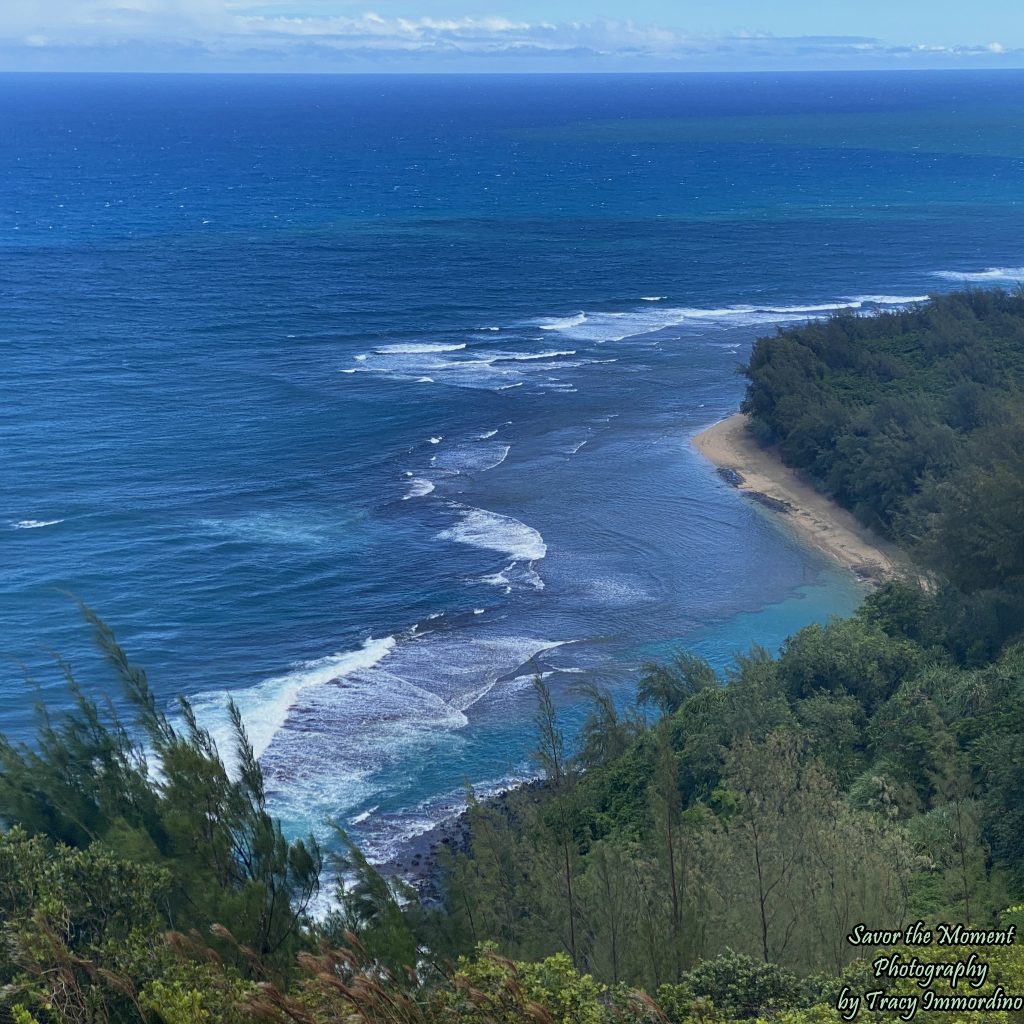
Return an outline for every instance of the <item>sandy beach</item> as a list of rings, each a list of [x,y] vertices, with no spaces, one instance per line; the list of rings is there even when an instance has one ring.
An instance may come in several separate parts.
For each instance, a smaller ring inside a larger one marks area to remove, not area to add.
[[[770,449],[761,448],[747,430],[747,416],[738,412],[693,437],[693,446],[717,467],[724,479],[782,517],[804,540],[847,567],[861,578],[878,582],[911,570],[906,557],[894,546],[860,524],[852,514],[821,494],[780,461]]]

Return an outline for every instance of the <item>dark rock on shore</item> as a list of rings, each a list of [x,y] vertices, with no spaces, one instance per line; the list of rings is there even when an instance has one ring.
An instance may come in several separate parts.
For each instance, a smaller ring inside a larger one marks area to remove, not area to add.
[[[753,500],[775,512],[783,514],[791,514],[794,510],[793,506],[787,502],[757,491],[744,491]]]
[[[398,877],[415,891],[426,907],[442,907],[444,900],[443,877],[444,860],[446,853],[451,855],[468,852],[471,841],[471,823],[469,809],[464,809],[425,832],[407,841],[392,860],[374,866],[383,877]],[[544,780],[532,780],[498,793],[479,802],[484,806],[497,811],[511,821],[515,813],[515,806],[522,802],[539,802],[547,784]]]

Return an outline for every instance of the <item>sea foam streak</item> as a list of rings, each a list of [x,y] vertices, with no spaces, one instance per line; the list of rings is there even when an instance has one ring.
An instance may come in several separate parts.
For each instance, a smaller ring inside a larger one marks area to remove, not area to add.
[[[430,830],[458,817],[467,808],[467,794],[463,787],[426,800],[407,810],[373,814],[379,807],[374,807],[351,821],[353,825],[366,823],[366,827],[359,830],[360,848],[368,851],[374,863],[387,862],[400,854],[407,845]],[[510,774],[497,779],[475,783],[472,788],[474,798],[480,802],[531,780],[537,776],[524,770],[517,774]]]
[[[525,353],[499,353],[491,357],[490,362],[526,362],[572,356],[576,354],[575,350],[561,350],[559,351],[550,351],[533,354]]]
[[[421,478],[416,478],[411,481],[410,487],[408,493],[403,497],[403,501],[412,498],[425,496],[431,493],[435,488],[434,483],[429,480]]]
[[[478,442],[471,445],[465,445],[442,452],[430,460],[435,469],[451,474],[463,474],[480,473],[497,467],[506,459],[511,449],[509,445],[498,442]]]
[[[581,325],[587,321],[587,315],[582,312],[571,316],[559,318],[552,318],[540,322],[538,326],[543,330],[566,330]]]
[[[369,819],[372,814],[378,809],[379,805],[375,805],[352,818],[350,824],[357,825],[362,823]]]
[[[513,561],[499,572],[481,577],[480,582],[488,585],[500,587],[505,594],[511,594],[517,584],[540,591],[545,589],[544,581],[534,568],[532,562],[523,565],[518,561]]]
[[[884,295],[861,295],[853,297],[851,301],[859,302],[865,304],[890,305],[899,306],[924,302],[929,300],[929,295],[906,296]]]
[[[375,666],[392,652],[396,644],[396,637],[391,636],[381,639],[368,638],[359,650],[334,655],[308,662],[285,675],[269,679],[246,689],[230,691],[211,691],[192,697],[192,704],[203,726],[209,730],[226,760],[233,761],[234,737],[227,711],[228,700],[232,698],[240,710],[247,734],[257,757],[261,756],[284,724],[290,710],[304,692],[359,671]]]
[[[465,343],[446,344],[432,343],[407,343],[381,346],[374,350],[379,354],[412,354],[453,352],[463,350],[467,347]]]
[[[637,336],[688,324],[712,324],[724,326],[753,326],[790,321],[808,320],[828,313],[860,310],[865,305],[901,305],[923,300],[928,297],[870,295],[831,302],[797,305],[770,305],[736,304],[720,307],[646,307],[624,312],[609,311],[581,313],[575,316],[534,321],[542,330],[555,331],[573,340],[599,343],[620,341]]]
[[[375,372],[387,372],[408,380],[475,389],[493,390],[520,384],[528,377],[538,381],[540,387],[546,388],[548,383],[544,375],[554,369],[571,369],[581,364],[563,359],[576,353],[566,350],[537,352],[525,351],[503,351],[477,348],[467,352],[465,343],[457,345],[417,343],[386,346],[375,349],[363,369]],[[341,372],[355,372],[350,369]]]
[[[64,522],[65,520],[61,519],[57,519],[45,521],[30,519],[25,520],[9,522],[12,529],[37,529],[54,525]]]
[[[1008,281],[1012,282],[1024,281],[1024,266],[1016,267],[994,267],[979,271],[935,271],[933,276],[946,280],[954,281],[973,282]]]
[[[507,555],[517,560],[532,561],[543,559],[547,553],[547,547],[540,533],[517,519],[485,510],[464,506],[457,506],[463,510],[460,523],[438,534],[439,539],[450,540],[480,548],[496,551]]]
[[[350,814],[354,817],[388,796],[388,767],[407,758],[431,765],[444,758],[450,762],[455,735],[469,723],[466,712],[509,676],[522,673],[532,658],[560,643],[527,636],[482,634],[475,629],[432,633],[402,640],[387,656],[387,661],[349,672],[338,685],[309,686],[299,693],[286,722],[263,752],[261,763],[276,805],[285,810],[290,827],[329,838],[326,821]],[[395,840],[397,828],[387,827],[379,839],[387,844]],[[363,846],[376,860],[384,852],[372,841]]]

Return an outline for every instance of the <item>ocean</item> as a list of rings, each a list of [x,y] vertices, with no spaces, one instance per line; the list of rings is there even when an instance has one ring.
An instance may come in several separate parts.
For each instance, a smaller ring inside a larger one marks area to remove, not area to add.
[[[68,591],[108,621],[169,710],[183,693],[227,751],[227,699],[236,700],[266,773],[272,808],[292,834],[342,822],[377,859],[455,810],[468,784],[487,792],[532,774],[534,672],[550,684],[570,738],[582,715],[581,682],[606,684],[626,704],[642,665],[688,647],[722,668],[754,642],[774,650],[800,626],[851,612],[864,593],[852,574],[801,544],[776,518],[728,486],[688,445],[693,433],[735,410],[745,389],[739,370],[754,338],[833,310],[889,310],[964,284],[1012,286],[1024,278],[1024,72],[575,76],[0,76],[0,568],[0,730],[28,737],[37,699],[56,709],[68,700],[54,651],[69,662],[88,695],[116,692]]]

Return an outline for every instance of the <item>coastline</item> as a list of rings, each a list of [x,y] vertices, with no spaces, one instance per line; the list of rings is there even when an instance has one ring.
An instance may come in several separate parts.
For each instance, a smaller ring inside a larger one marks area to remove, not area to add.
[[[804,541],[848,568],[860,579],[877,584],[911,570],[906,556],[895,546],[859,523],[851,513],[820,493],[781,462],[774,450],[761,448],[747,430],[748,415],[738,412],[705,429],[690,440],[693,447],[716,467],[723,479],[781,517]]]
[[[465,806],[460,811],[444,819],[425,832],[411,838],[387,861],[373,864],[374,869],[385,878],[397,877],[415,891],[426,907],[442,907],[444,900],[444,888],[443,884],[444,856],[467,852],[471,841],[471,827],[470,806]],[[538,802],[546,784],[542,779],[531,779],[518,783],[480,800],[481,805],[499,813],[509,820],[513,818],[516,806],[524,801]]]
[[[875,585],[913,570],[904,553],[859,523],[852,514],[821,494],[781,462],[774,450],[761,448],[747,430],[747,415],[736,413],[692,436],[691,444],[727,482],[780,517],[780,522],[789,525],[800,539],[849,569],[862,581]],[[412,837],[389,859],[373,866],[385,877],[398,877],[411,887],[428,906],[437,906],[443,902],[442,863],[444,853],[466,852],[470,841],[471,825],[468,807],[447,817],[422,834]],[[534,779],[494,794],[480,802],[509,817],[517,800],[538,798],[536,793],[545,783]]]

